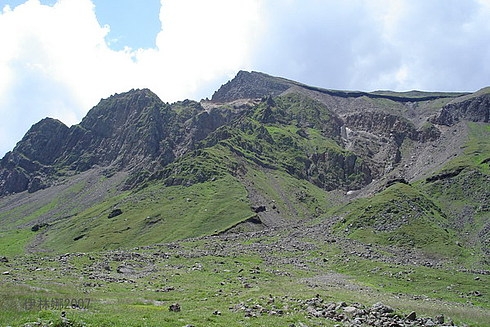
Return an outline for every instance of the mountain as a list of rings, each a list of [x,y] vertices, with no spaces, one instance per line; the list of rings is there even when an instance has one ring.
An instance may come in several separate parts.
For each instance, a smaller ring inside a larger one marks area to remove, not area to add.
[[[240,71],[235,78],[221,86],[209,100],[165,103],[149,90],[133,90],[101,100],[79,124],[68,127],[56,119],[46,118],[35,124],[0,162],[0,235],[6,240],[16,239],[15,246],[0,246],[5,252],[42,251],[85,251],[143,245],[213,234],[245,232],[330,221],[338,235],[368,243],[374,242],[402,247],[418,247],[430,255],[472,261],[476,266],[489,264],[490,137],[490,88],[473,93],[376,91],[372,92],[328,90],[257,72]],[[475,255],[469,260],[461,244]]]

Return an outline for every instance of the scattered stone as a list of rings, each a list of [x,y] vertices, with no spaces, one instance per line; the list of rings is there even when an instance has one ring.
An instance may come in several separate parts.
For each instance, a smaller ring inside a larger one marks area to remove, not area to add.
[[[435,318],[436,323],[439,324],[444,324],[445,320],[444,315],[440,314],[441,315],[437,315]]]
[[[123,213],[121,209],[115,209],[110,212],[112,213],[109,213],[108,218],[112,218],[122,214]]]
[[[217,310],[216,309],[213,313],[213,315],[220,316],[221,314],[221,312]]]
[[[262,205],[260,206],[256,206],[252,207],[252,210],[256,213],[265,212],[266,210],[266,206]]]
[[[357,308],[352,306],[347,306],[343,308],[343,311],[347,314],[354,314],[357,310]]]
[[[135,271],[132,267],[126,266],[120,266],[116,269],[117,273],[124,274],[131,274],[135,273]]]
[[[381,313],[391,313],[394,311],[393,308],[390,307],[380,302],[377,302],[379,303],[375,303],[371,308],[371,311],[375,311]]]
[[[175,303],[169,306],[169,311],[172,312],[179,312],[181,311],[181,307],[179,303]]]
[[[169,292],[175,290],[175,287],[171,286],[167,287],[161,289],[157,289],[156,292]]]
[[[480,297],[482,295],[481,292],[476,290],[476,291],[471,292],[467,295],[478,297]]]
[[[1,274],[4,275],[10,275],[10,272],[9,271],[5,271]]]
[[[424,325],[424,326],[429,327],[431,327],[436,326],[436,322],[435,324],[431,319],[427,319]]]
[[[416,320],[416,313],[417,312],[413,311],[411,313],[406,316],[405,320],[409,321],[413,321]]]
[[[31,227],[31,231],[36,232],[40,230],[42,228],[48,226],[48,224],[46,223],[42,223],[40,224],[36,224]]]
[[[4,257],[0,257],[0,262],[5,263],[9,262],[8,261],[7,257],[3,256]]]

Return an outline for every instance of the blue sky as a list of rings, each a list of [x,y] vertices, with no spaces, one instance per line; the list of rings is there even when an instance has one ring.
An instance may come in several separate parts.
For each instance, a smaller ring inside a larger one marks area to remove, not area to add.
[[[135,49],[140,48],[154,48],[156,45],[156,37],[161,28],[161,23],[159,19],[160,0],[120,0],[116,1],[100,0],[98,1],[93,1],[95,5],[95,12],[99,21],[103,25],[110,25],[110,31],[107,38],[110,43],[110,47],[116,50],[120,50],[127,46]]]
[[[179,0],[0,0],[0,157],[15,146],[32,124],[45,117],[57,118],[69,126],[78,122],[102,98],[134,88],[150,88],[164,101],[171,102],[188,98],[196,100],[212,96],[213,92],[240,70],[255,70],[325,88],[369,91],[383,89],[402,91],[414,89],[432,91],[475,91],[490,84],[490,0]]]
[[[155,40],[157,35],[161,28],[161,23],[159,19],[160,0],[119,0],[115,1],[105,0],[94,0],[93,3],[95,7],[94,9],[98,20],[101,25],[110,25],[110,31],[107,37],[108,43],[112,49],[121,50],[127,46],[135,49],[140,48],[151,48],[155,47]],[[26,2],[26,0],[0,0],[0,9],[7,5],[13,8]],[[49,6],[53,6],[58,0],[39,0],[40,4]]]

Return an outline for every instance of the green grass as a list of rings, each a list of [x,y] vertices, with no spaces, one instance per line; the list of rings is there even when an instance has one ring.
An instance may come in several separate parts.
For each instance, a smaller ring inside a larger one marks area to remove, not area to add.
[[[309,220],[318,215],[322,214],[337,204],[325,191],[314,185],[306,181],[295,178],[283,172],[277,170],[259,169],[249,169],[245,178],[253,182],[253,188],[264,197],[267,210],[276,210],[280,216],[291,222],[302,220]],[[272,209],[273,205],[278,209]]]
[[[473,165],[477,166],[482,169],[486,174],[490,173],[490,165],[487,163],[486,165],[482,163],[485,159],[490,159],[490,124],[472,123],[468,123],[469,129],[469,141],[465,149],[465,155],[469,157],[472,161]]]
[[[338,272],[346,273],[355,278],[355,280],[370,288],[390,294],[404,294],[404,296],[411,296],[417,298],[432,298],[447,302],[464,303],[470,302],[474,305],[482,307],[490,307],[490,299],[486,296],[477,296],[473,294],[476,291],[487,294],[490,290],[488,283],[488,277],[479,275],[477,280],[470,274],[456,271],[409,265],[399,265],[356,258],[348,262],[338,262],[335,267]]]
[[[464,146],[464,150],[463,155],[460,155],[450,161],[444,166],[443,171],[450,171],[453,169],[460,167],[467,167],[473,169],[478,169],[486,174],[490,174],[490,164],[484,164],[483,161],[490,158],[490,124],[481,123],[467,122],[467,124],[469,131],[468,140]]]
[[[129,251],[96,252],[65,255],[33,255],[14,258],[10,264],[15,266],[10,275],[0,277],[0,325],[20,326],[37,321],[61,326],[61,311],[66,311],[66,316],[74,326],[184,326],[188,324],[212,326],[283,326],[302,323],[311,326],[333,326],[339,322],[309,316],[298,300],[310,299],[318,294],[328,302],[361,302],[368,306],[379,301],[394,306],[399,314],[406,314],[413,310],[420,316],[434,316],[441,313],[459,323],[464,322],[474,326],[484,326],[488,321],[490,305],[488,296],[490,281],[486,275],[479,275],[478,281],[473,274],[449,270],[364,260],[342,252],[333,245],[318,245],[317,249],[309,252],[280,250],[275,253],[257,253],[252,250],[255,242],[267,242],[271,245],[280,244],[280,239],[263,237],[252,240],[199,239]],[[52,308],[26,307],[26,301],[52,300],[53,299],[90,299],[88,310]],[[333,272],[342,273],[347,282],[362,286],[363,291],[346,289],[342,284],[329,283],[314,285],[304,281]],[[288,314],[272,315],[264,313],[252,318],[246,317],[241,305],[252,308],[259,305],[267,310],[282,309]],[[247,242],[250,249],[247,254],[231,251],[224,255],[213,254],[213,248],[230,246],[243,241]],[[123,274],[116,271],[119,266],[133,267],[135,274]],[[181,312],[169,312],[168,307],[174,303],[180,303]],[[282,263],[270,259],[271,254],[286,261]],[[5,264],[0,262],[0,270],[5,270]],[[482,296],[470,295],[478,290]],[[268,300],[271,296],[276,300],[272,303]],[[111,270],[102,268],[106,263]],[[305,262],[299,266],[294,262]]]
[[[25,253],[25,248],[28,243],[34,238],[35,234],[28,227],[23,229],[17,229],[10,231],[0,231],[0,256],[5,256],[9,257],[12,256],[21,255]]]
[[[77,277],[74,268],[58,279],[56,284],[46,283],[55,273],[41,271],[42,277],[35,278],[30,282],[32,286],[42,285],[43,293],[3,282],[1,293],[4,309],[0,315],[0,324],[8,324],[16,326],[32,321],[60,321],[59,317],[61,310],[25,310],[25,299],[80,298],[91,298],[88,311],[66,309],[68,318],[75,324],[90,326],[139,326],[200,324],[205,323],[210,326],[236,326],[238,321],[255,326],[259,325],[280,326],[304,320],[304,314],[296,314],[274,317],[263,315],[252,320],[244,317],[243,311],[234,311],[229,308],[242,303],[260,303],[263,296],[274,292],[276,297],[284,294],[298,295],[285,288],[286,278],[276,278],[270,273],[266,271],[261,258],[238,254],[237,256],[225,258],[206,256],[191,260],[180,257],[173,257],[157,264],[151,275],[139,278],[130,278],[137,283],[104,283],[99,287],[87,287],[83,285],[91,280],[81,277]],[[64,290],[72,283],[85,293],[66,294]],[[168,312],[169,305],[178,302],[181,306],[182,312]],[[175,288],[167,292],[155,292],[169,286]],[[258,267],[265,270],[258,274],[251,272]],[[77,267],[76,271],[81,272],[90,265]],[[108,272],[107,275],[121,277],[115,272]],[[244,282],[251,283],[251,288],[244,287]],[[125,260],[126,264],[135,263],[130,260]],[[220,315],[212,314],[216,311],[220,311]],[[71,265],[74,260],[68,260]]]
[[[464,260],[469,256],[470,250],[458,246],[456,233],[449,228],[449,222],[444,212],[429,198],[414,187],[405,184],[397,183],[384,191],[369,198],[357,200],[346,205],[334,213],[345,218],[337,226],[337,231],[346,234],[350,237],[366,243],[375,243],[383,245],[393,245],[420,249],[430,256],[459,260]]]
[[[41,216],[46,214],[55,209],[59,202],[60,201],[56,198],[50,201],[50,202],[43,204],[39,207],[38,203],[27,203],[12,209],[12,210],[1,212],[0,219],[5,222],[4,228],[15,228],[15,226],[21,226],[30,222]]]
[[[46,234],[47,239],[43,246],[56,252],[73,251],[90,251],[103,248],[109,249],[139,245],[146,245],[186,238],[212,234],[225,229],[253,215],[247,197],[246,191],[241,184],[230,176],[189,186],[178,186],[162,187],[161,183],[154,182],[136,192],[127,192],[103,202],[69,219],[57,222],[54,228],[48,230]],[[122,214],[113,218],[108,218],[108,214],[116,207],[122,210]]]

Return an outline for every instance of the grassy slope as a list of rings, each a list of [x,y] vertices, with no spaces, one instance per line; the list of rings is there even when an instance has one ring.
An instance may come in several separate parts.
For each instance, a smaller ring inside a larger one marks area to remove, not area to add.
[[[448,214],[449,224],[458,234],[460,240],[468,247],[472,249],[474,258],[490,265],[488,254],[490,250],[490,245],[488,241],[488,227],[490,223],[490,209],[488,205],[490,194],[490,164],[486,161],[490,156],[490,124],[468,123],[470,128],[469,139],[465,148],[464,154],[454,159],[445,166],[440,173],[444,173],[462,169],[460,173],[454,177],[433,182],[421,182],[417,184],[418,188],[431,196],[441,209]],[[487,251],[485,256],[483,252]],[[487,228],[486,233],[483,231]]]
[[[484,249],[485,236],[478,235],[489,222],[489,210],[486,204],[490,193],[489,174],[489,164],[484,162],[490,155],[490,128],[488,124],[469,123],[470,133],[464,154],[447,163],[439,174],[451,172],[457,169],[464,169],[457,176],[432,182],[420,181],[412,185],[396,184],[370,198],[360,199],[346,205],[332,213],[345,217],[343,221],[336,226],[338,231],[366,243],[375,243],[419,248],[427,254],[435,257],[451,259],[457,263],[478,269],[487,269],[490,263]]]
[[[223,178],[189,186],[177,186],[163,187],[161,183],[155,182],[136,192],[132,193],[128,192],[97,205],[82,212],[72,219],[60,222],[46,233],[47,239],[43,246],[56,251],[88,251],[107,248],[129,247],[137,245],[147,245],[162,242],[214,233],[241,220],[249,218],[252,214],[247,198],[246,190],[234,179],[230,175]],[[109,213],[116,207],[122,210],[122,214],[112,218],[108,218]]]
[[[411,248],[419,248],[429,255],[439,257],[452,258],[466,256],[468,251],[458,246],[455,232],[448,229],[449,224],[445,215],[431,200],[411,186],[399,183],[370,198],[358,200],[346,206],[336,213],[346,217],[339,226],[339,230],[343,230],[348,236],[362,241],[366,243],[377,243],[385,245],[393,245]]]

